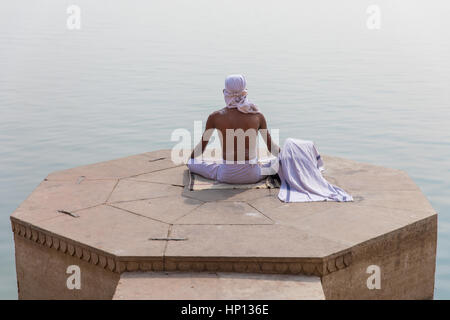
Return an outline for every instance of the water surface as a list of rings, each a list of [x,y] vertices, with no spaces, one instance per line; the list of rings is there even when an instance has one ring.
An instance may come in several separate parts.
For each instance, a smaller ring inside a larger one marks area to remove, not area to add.
[[[173,146],[169,136],[175,128],[193,129],[193,120],[202,120],[211,112],[224,106],[222,92],[224,76],[231,73],[243,73],[247,76],[249,96],[264,111],[270,127],[280,129],[281,140],[292,137],[314,140],[320,152],[405,170],[421,188],[439,214],[439,232],[435,298],[450,298],[450,74],[450,4],[445,1],[428,2],[415,0],[375,1],[357,0],[327,1],[178,1],[44,0],[34,1],[16,0],[0,2],[0,209],[0,298],[17,298],[13,243],[9,216],[48,173],[52,171]],[[67,30],[67,6],[74,3],[81,8],[81,30]],[[375,3],[381,8],[381,30],[368,30],[366,8]]]

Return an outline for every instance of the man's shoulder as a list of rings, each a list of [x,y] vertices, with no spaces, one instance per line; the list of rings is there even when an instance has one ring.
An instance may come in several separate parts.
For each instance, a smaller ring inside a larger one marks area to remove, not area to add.
[[[226,115],[228,111],[231,111],[226,107],[225,107],[211,113],[209,116],[211,119],[219,117]],[[264,120],[265,118],[263,114],[259,112],[260,113],[249,114],[245,114],[245,116],[254,116],[260,119],[260,120]],[[243,113],[242,115],[244,115]]]
[[[213,112],[208,116],[210,117],[216,117],[222,115],[226,112],[226,107],[223,108],[218,110],[217,110]]]
[[[265,117],[263,113],[260,112],[256,113],[256,114],[260,121],[265,121]]]

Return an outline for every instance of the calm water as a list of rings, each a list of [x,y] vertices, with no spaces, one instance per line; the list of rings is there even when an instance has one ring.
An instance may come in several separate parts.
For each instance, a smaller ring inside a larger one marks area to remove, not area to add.
[[[14,0],[0,2],[0,209],[0,298],[17,298],[13,244],[9,216],[48,173],[57,170],[172,146],[170,135],[175,128],[193,129],[193,120],[202,120],[212,111],[223,106],[222,90],[224,77],[233,72],[247,75],[249,96],[265,113],[271,127],[280,129],[281,141],[289,136],[314,140],[321,152],[406,170],[427,196],[439,214],[439,232],[435,298],[450,298],[450,52],[450,5],[444,1],[369,1],[361,0],[285,2],[271,1],[182,1],[41,0],[37,1]],[[76,3],[81,9],[81,30],[69,31],[66,26],[66,7]],[[368,30],[366,9],[371,4],[378,4],[381,10],[381,30]]]

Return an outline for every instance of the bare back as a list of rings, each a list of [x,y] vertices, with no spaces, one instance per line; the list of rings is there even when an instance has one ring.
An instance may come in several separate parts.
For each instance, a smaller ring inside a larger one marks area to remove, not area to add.
[[[223,159],[229,161],[248,160],[256,158],[256,144],[258,135],[257,134],[261,125],[261,114],[250,113],[246,114],[239,111],[236,109],[224,108],[212,114],[214,121],[214,128],[221,132],[219,136],[221,139]],[[245,150],[243,155],[242,150],[238,150],[239,146]],[[232,146],[228,146],[227,143],[232,143]],[[240,135],[239,132],[244,133],[244,135]],[[227,129],[232,129],[227,131]]]
[[[199,154],[203,153],[209,141],[214,129],[220,132],[219,137],[221,141],[222,149],[223,159],[229,161],[234,161],[251,160],[257,157],[257,151],[256,149],[258,136],[258,132],[266,144],[269,151],[275,150],[277,155],[279,151],[279,147],[272,141],[270,134],[267,130],[267,124],[265,118],[262,113],[243,113],[234,108],[225,108],[212,113],[207,119],[206,126],[202,139],[192,152],[191,157],[192,158]],[[197,154],[196,150],[200,151]]]

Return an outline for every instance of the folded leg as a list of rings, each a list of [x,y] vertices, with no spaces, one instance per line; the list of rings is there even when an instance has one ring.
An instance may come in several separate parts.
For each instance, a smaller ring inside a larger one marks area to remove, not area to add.
[[[212,161],[190,159],[187,164],[188,167],[191,172],[202,176],[208,179],[215,180],[217,180],[217,172],[220,165],[220,163],[216,163]]]

